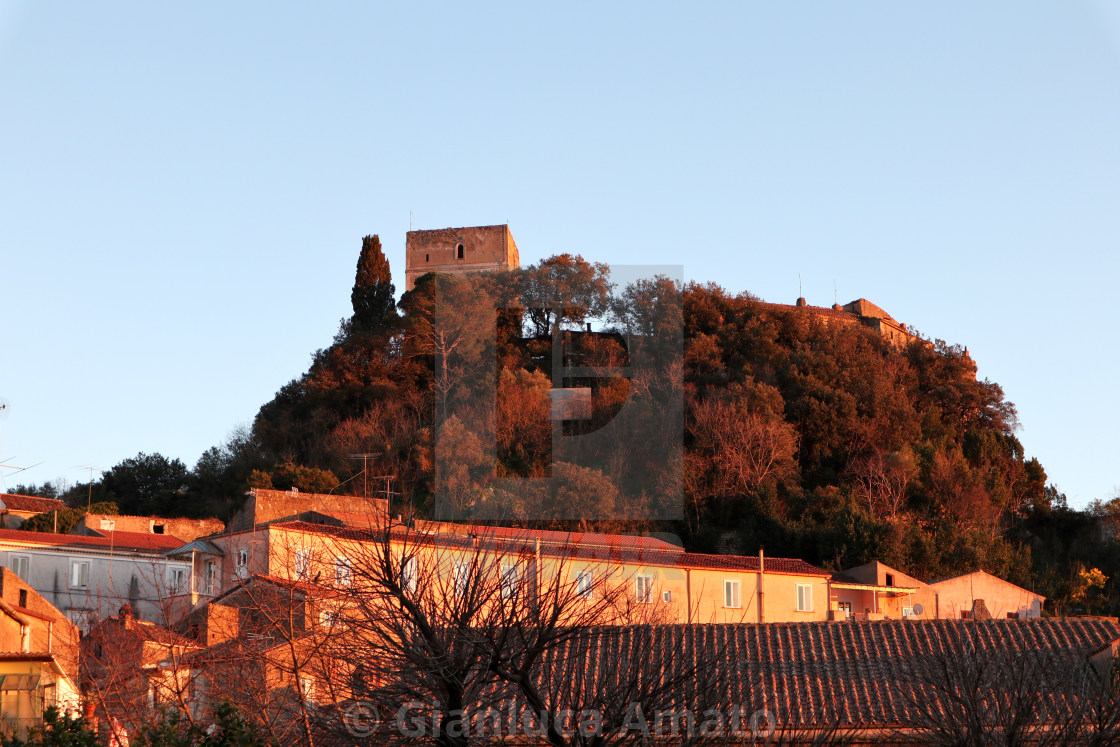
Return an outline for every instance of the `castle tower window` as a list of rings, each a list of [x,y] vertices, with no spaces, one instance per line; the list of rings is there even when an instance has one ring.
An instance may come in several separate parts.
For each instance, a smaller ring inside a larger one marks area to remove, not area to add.
[[[456,252],[456,258],[462,260],[460,259],[464,259],[464,245],[461,243],[457,245]]]
[[[428,262],[430,261],[430,256],[431,255],[427,254],[425,256],[425,261]]]

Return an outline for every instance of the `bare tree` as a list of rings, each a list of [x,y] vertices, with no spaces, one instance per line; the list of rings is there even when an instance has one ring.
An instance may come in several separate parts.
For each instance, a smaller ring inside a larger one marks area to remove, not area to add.
[[[848,468],[848,472],[854,480],[857,490],[866,503],[871,516],[892,519],[904,508],[910,484],[919,472],[912,453],[907,447],[900,451],[887,453],[875,448],[868,454],[853,461]]]
[[[901,694],[912,717],[908,725],[912,741],[932,745],[967,745],[1064,747],[1068,745],[1112,745],[1120,742],[1120,695],[1115,678],[1097,672],[1081,653],[1051,649],[987,649],[977,644],[968,627],[960,629],[951,650],[915,655],[910,667],[910,680]]]
[[[619,728],[634,703],[651,713],[671,705],[686,685],[695,693],[705,690],[699,683],[715,669],[701,662],[652,662],[640,648],[641,631],[665,620],[649,589],[637,596],[628,569],[642,562],[637,550],[622,558],[618,550],[557,541],[541,542],[539,534],[479,528],[472,534],[436,527],[394,525],[378,536],[338,530],[352,562],[352,577],[340,596],[339,625],[326,640],[322,653],[367,663],[352,690],[381,712],[382,724],[376,738],[386,743],[419,739],[442,745],[466,745],[495,736],[493,732],[531,734],[552,745],[610,744],[639,736]],[[595,647],[603,631],[629,630],[632,645],[624,657],[610,659],[603,676],[589,687],[573,689],[564,675]],[[597,713],[597,727],[590,731],[569,728],[570,714],[583,710]]]

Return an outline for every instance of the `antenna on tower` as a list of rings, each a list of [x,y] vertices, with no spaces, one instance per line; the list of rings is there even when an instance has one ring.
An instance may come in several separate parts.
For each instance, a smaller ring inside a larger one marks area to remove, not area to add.
[[[834,304],[838,304],[838,295],[837,284],[835,278],[834,279]]]

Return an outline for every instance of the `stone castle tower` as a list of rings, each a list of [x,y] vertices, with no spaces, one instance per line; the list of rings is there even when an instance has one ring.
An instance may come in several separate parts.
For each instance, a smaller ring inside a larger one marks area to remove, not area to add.
[[[409,231],[406,235],[406,291],[413,288],[416,279],[429,272],[438,272],[455,275],[463,275],[473,272],[515,269],[519,266],[518,249],[507,224],[488,226]]]

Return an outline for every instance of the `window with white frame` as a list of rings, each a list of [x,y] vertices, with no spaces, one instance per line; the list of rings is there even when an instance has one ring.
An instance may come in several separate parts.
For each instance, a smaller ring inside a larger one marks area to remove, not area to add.
[[[470,567],[468,563],[459,562],[454,564],[452,569],[453,573],[452,582],[453,580],[453,593],[457,596],[466,596],[468,592],[470,580]]]
[[[583,571],[577,574],[576,580],[577,594],[584,599],[590,599],[593,595],[593,574],[589,571]]]
[[[352,562],[347,557],[337,557],[335,565],[335,579],[338,585],[347,586],[351,583],[352,573]]]
[[[311,556],[309,551],[305,549],[297,549],[294,554],[293,561],[293,570],[297,578],[302,579],[308,578],[310,573]]]
[[[90,581],[90,561],[86,560],[71,560],[70,583],[70,588],[77,589],[88,589]]]
[[[310,677],[306,676],[300,676],[299,679],[300,692],[305,702],[311,704],[315,704],[317,694],[314,680]]]
[[[9,568],[22,580],[27,581],[29,574],[30,556],[26,555],[11,555],[9,558]]]
[[[737,609],[741,608],[741,584],[739,580],[727,579],[724,584],[724,608],[730,608]]]
[[[248,567],[249,561],[249,553],[248,549],[238,549],[236,555],[236,565],[235,572],[238,578],[243,579],[247,579],[249,575],[249,571]]]
[[[810,612],[813,610],[812,599],[812,586],[809,584],[797,584],[796,590],[797,592],[797,611]]]
[[[400,584],[403,591],[410,593],[416,593],[418,582],[418,559],[414,556],[410,556],[405,558],[402,564]]]
[[[640,575],[636,577],[636,600],[640,603],[652,603],[653,599],[653,577],[648,575]]]
[[[65,616],[84,634],[88,632],[99,620],[98,610],[78,609],[69,609],[65,611]]]
[[[517,594],[518,588],[518,568],[514,565],[503,565],[501,568],[501,592],[502,598],[507,599],[513,598]]]
[[[207,560],[204,565],[203,580],[202,580],[204,587],[202,593],[213,595],[219,593],[218,574],[218,564],[216,560]]]
[[[914,609],[912,606],[902,607],[902,614],[903,618],[908,618],[914,616]]]
[[[176,594],[185,590],[187,585],[187,572],[186,568],[180,567],[169,567],[167,574],[167,590],[169,594]]]
[[[662,598],[664,603],[672,603],[672,594],[671,590],[665,590],[662,594]]]

